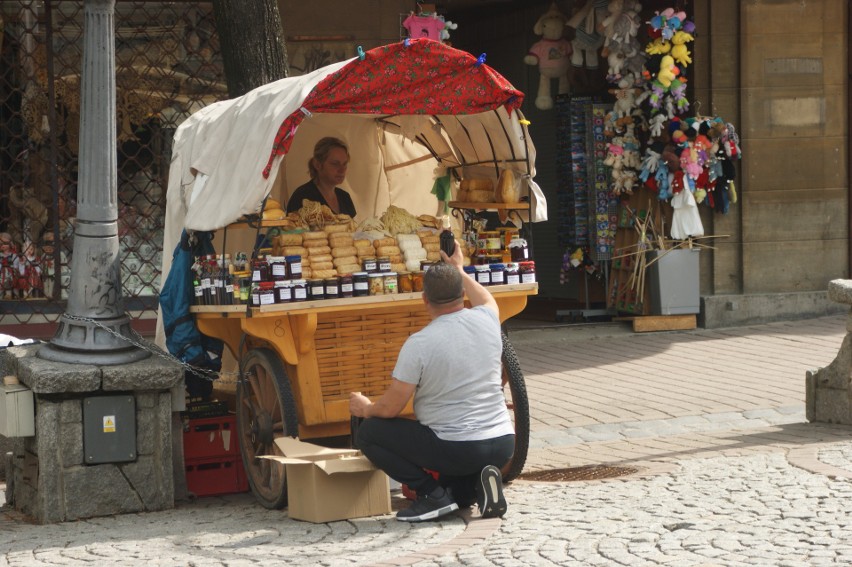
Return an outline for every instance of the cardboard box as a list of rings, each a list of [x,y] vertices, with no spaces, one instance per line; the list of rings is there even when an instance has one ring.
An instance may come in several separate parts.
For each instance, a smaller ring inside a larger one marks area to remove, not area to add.
[[[283,463],[286,467],[288,494],[288,513],[290,518],[317,523],[322,523],[347,519],[387,514],[391,512],[390,494],[388,477],[357,450],[351,449],[332,449],[304,442],[288,437],[280,437],[274,441],[285,456],[269,455],[263,457]]]

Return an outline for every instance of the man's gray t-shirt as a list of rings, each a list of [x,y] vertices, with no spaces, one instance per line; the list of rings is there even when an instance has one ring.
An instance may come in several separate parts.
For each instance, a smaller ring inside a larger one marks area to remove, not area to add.
[[[451,441],[469,441],[489,439],[514,433],[501,387],[502,368],[501,363],[502,343],[499,319],[492,309],[481,306],[442,315],[433,320],[422,330],[410,336],[401,349],[393,374],[400,381],[417,385],[414,400],[414,411],[419,422],[431,428],[440,439]]]

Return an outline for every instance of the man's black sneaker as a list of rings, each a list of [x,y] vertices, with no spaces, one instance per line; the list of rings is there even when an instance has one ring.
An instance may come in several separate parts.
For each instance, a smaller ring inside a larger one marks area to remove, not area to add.
[[[502,482],[502,475],[499,469],[491,464],[482,469],[480,476],[480,482],[476,485],[477,499],[477,504],[482,518],[502,517],[507,512],[507,503],[503,495]]]
[[[443,494],[437,497],[433,494],[439,490],[432,491],[433,493],[422,496],[418,496],[416,501],[407,509],[401,510],[397,513],[397,519],[402,521],[413,522],[418,522],[437,519],[458,509],[458,505],[452,498],[448,490],[439,489]]]

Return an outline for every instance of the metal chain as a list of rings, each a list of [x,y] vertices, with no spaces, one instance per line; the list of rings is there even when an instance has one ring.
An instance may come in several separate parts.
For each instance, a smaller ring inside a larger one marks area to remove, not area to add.
[[[220,371],[218,372],[194,366],[186,362],[180,360],[153,343],[145,339],[132,328],[130,330],[133,335],[133,339],[124,335],[96,320],[89,318],[72,315],[65,313],[64,317],[71,320],[90,323],[103,329],[117,338],[121,339],[140,349],[145,350],[165,360],[178,364],[184,368],[209,381],[213,381],[222,376],[231,376],[239,378],[241,373],[230,371]]]

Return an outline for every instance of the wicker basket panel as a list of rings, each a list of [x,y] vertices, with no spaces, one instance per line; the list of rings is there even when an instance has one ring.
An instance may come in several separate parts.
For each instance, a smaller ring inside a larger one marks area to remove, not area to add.
[[[320,315],[314,339],[320,377],[322,395],[324,401],[347,399],[351,391],[360,391],[369,397],[383,394],[389,384],[399,351],[407,338],[427,325],[430,319],[423,308],[401,310],[391,309],[374,310],[360,315],[327,313]]]

